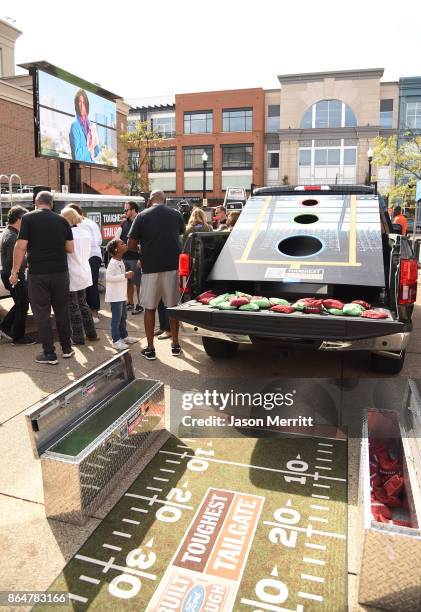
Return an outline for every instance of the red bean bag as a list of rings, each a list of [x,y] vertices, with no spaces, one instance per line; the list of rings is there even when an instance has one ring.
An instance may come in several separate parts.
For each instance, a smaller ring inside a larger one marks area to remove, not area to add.
[[[230,305],[232,306],[239,307],[249,303],[249,299],[245,297],[237,297],[230,300]]]
[[[332,308],[340,310],[344,309],[343,308],[344,304],[342,301],[334,299],[325,299],[327,300],[323,300],[323,305],[326,309],[330,309]]]
[[[393,475],[392,477],[385,481],[383,487],[386,492],[388,496],[395,496],[399,495],[402,491],[404,486],[404,481],[402,476],[397,475]]]
[[[295,307],[284,305],[275,305],[270,308],[270,311],[281,313],[290,314],[296,311]]]
[[[366,310],[370,310],[371,309],[371,305],[369,303],[362,300],[353,300],[353,302],[351,303],[357,304],[363,306]]]
[[[384,319],[389,318],[387,314],[383,312],[372,310],[365,310],[360,316],[365,318],[376,319]]]
[[[307,314],[321,314],[322,310],[322,305],[320,304],[308,304],[304,307],[303,312]]]

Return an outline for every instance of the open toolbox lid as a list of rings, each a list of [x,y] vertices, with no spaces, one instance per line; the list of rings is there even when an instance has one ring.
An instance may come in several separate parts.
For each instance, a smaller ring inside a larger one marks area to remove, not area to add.
[[[414,469],[416,476],[416,482],[419,488],[421,499],[421,390],[416,381],[409,378],[404,399],[404,410],[403,417],[404,425],[407,436],[410,440],[413,451],[413,457]]]
[[[131,357],[128,350],[119,353],[85,375],[35,404],[25,413],[32,446],[35,457],[37,458],[66,432],[91,413],[101,404],[132,382],[135,378]]]

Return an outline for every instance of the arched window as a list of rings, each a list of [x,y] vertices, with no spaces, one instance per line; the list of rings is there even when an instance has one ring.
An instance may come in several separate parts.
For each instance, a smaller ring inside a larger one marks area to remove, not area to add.
[[[302,129],[315,128],[329,128],[352,127],[356,127],[357,123],[356,118],[351,108],[343,102],[339,100],[320,100],[307,109],[302,118],[300,126]]]

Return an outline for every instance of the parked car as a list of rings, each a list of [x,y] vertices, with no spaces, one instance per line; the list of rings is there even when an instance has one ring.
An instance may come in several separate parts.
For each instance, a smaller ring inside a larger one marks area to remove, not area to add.
[[[241,343],[272,342],[283,348],[297,347],[323,351],[369,351],[372,356],[372,367],[376,372],[397,373],[402,369],[412,327],[411,317],[416,297],[418,265],[409,239],[393,232],[390,219],[371,188],[366,186],[333,185],[329,186],[266,187],[258,189],[245,205],[238,223],[231,234],[221,232],[192,234],[185,247],[180,274],[185,302],[170,310],[171,314],[201,337],[206,353],[213,358],[233,356]],[[296,313],[286,315],[265,310],[256,312],[217,310],[198,303],[194,298],[210,288],[217,294],[239,290],[253,295],[281,297],[293,301],[305,296],[338,299],[348,302],[358,299],[365,300],[388,316],[384,319]],[[320,250],[314,255],[311,251],[316,243]]]

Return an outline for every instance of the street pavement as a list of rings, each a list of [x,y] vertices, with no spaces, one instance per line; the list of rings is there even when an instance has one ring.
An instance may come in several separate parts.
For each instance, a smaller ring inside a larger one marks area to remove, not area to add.
[[[136,475],[136,471],[131,470],[102,510],[91,517],[82,528],[45,518],[40,461],[33,456],[25,421],[24,413],[32,404],[82,375],[115,354],[110,338],[110,311],[103,309],[98,327],[100,341],[75,348],[75,358],[64,360],[60,358],[57,366],[38,365],[33,359],[40,350],[40,345],[26,347],[0,343],[0,590],[45,590],[86,539],[98,525],[106,510],[111,508]],[[136,376],[157,379],[165,383],[167,401],[170,388],[182,391],[210,388],[216,380],[231,379],[244,391],[252,378],[326,378],[338,380],[349,378],[379,377],[370,371],[369,357],[363,354],[315,353],[301,351],[285,354],[273,347],[242,347],[234,359],[214,361],[205,354],[200,339],[181,333],[183,352],[181,357],[171,357],[169,340],[156,341],[158,361],[150,362],[140,356],[140,347],[145,345],[143,317],[129,315],[129,334],[142,339],[131,350]],[[350,529],[349,548],[349,592],[350,610],[361,610],[357,603],[359,537],[354,534],[356,526],[359,440],[349,440],[349,469],[350,479],[349,502]],[[401,377],[421,377],[421,290],[414,313],[414,328]],[[0,302],[0,319],[11,305],[11,301],[7,299]],[[29,326],[34,326],[30,317]]]

